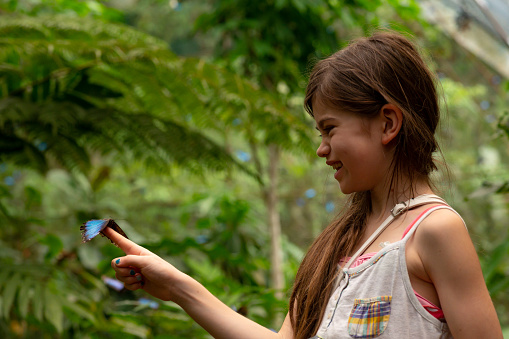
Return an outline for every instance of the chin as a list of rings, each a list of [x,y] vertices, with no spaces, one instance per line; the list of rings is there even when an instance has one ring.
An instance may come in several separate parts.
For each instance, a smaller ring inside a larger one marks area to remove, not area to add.
[[[349,187],[340,186],[342,185],[340,184],[339,183],[339,187],[342,193],[346,195],[353,193],[357,192],[355,191],[357,190],[354,190]]]
[[[368,189],[356,187],[349,186],[345,185],[341,185],[341,183],[339,183],[339,187],[342,193],[346,195],[354,193],[359,192],[367,191]]]

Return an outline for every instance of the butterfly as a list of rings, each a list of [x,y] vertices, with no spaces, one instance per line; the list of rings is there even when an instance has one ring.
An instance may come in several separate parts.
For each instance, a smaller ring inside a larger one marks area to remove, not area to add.
[[[82,238],[83,243],[87,242],[89,241],[100,233],[103,236],[105,236],[102,231],[107,227],[111,228],[126,238],[128,238],[124,231],[121,229],[113,219],[97,219],[95,220],[90,220],[85,223],[80,227]]]

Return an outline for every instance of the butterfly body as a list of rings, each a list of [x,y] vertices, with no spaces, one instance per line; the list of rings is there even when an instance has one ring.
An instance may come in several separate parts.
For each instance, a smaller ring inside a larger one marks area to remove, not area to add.
[[[102,232],[107,226],[111,228],[126,238],[128,238],[124,232],[116,223],[113,219],[93,219],[95,220],[90,220],[83,224],[80,228],[82,235],[82,239],[83,243],[87,242],[89,241],[100,233],[104,236]]]

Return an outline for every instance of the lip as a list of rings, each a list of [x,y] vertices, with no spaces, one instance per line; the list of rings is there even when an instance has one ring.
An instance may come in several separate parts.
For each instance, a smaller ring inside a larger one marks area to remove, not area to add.
[[[342,172],[342,167],[338,169],[334,174],[334,178],[338,181],[339,181],[339,177],[341,172]]]
[[[336,167],[340,165],[341,167],[337,170],[341,169],[342,166],[343,168],[343,163],[340,161],[326,161],[326,163],[327,165],[332,167],[334,170],[334,167]]]
[[[337,165],[341,165],[341,167],[336,170],[334,174],[334,178],[337,180],[339,180],[339,176],[342,171],[341,170],[343,166],[342,162],[340,161],[326,161],[326,164],[334,169],[335,166]]]

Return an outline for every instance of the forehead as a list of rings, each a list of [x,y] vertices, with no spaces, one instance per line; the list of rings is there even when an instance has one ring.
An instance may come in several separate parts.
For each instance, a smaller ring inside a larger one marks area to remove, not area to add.
[[[313,116],[317,125],[317,127],[321,127],[323,123],[329,120],[335,120],[342,119],[350,117],[354,117],[354,114],[350,113],[346,111],[332,106],[324,103],[322,100],[313,99],[312,105],[313,111]]]

